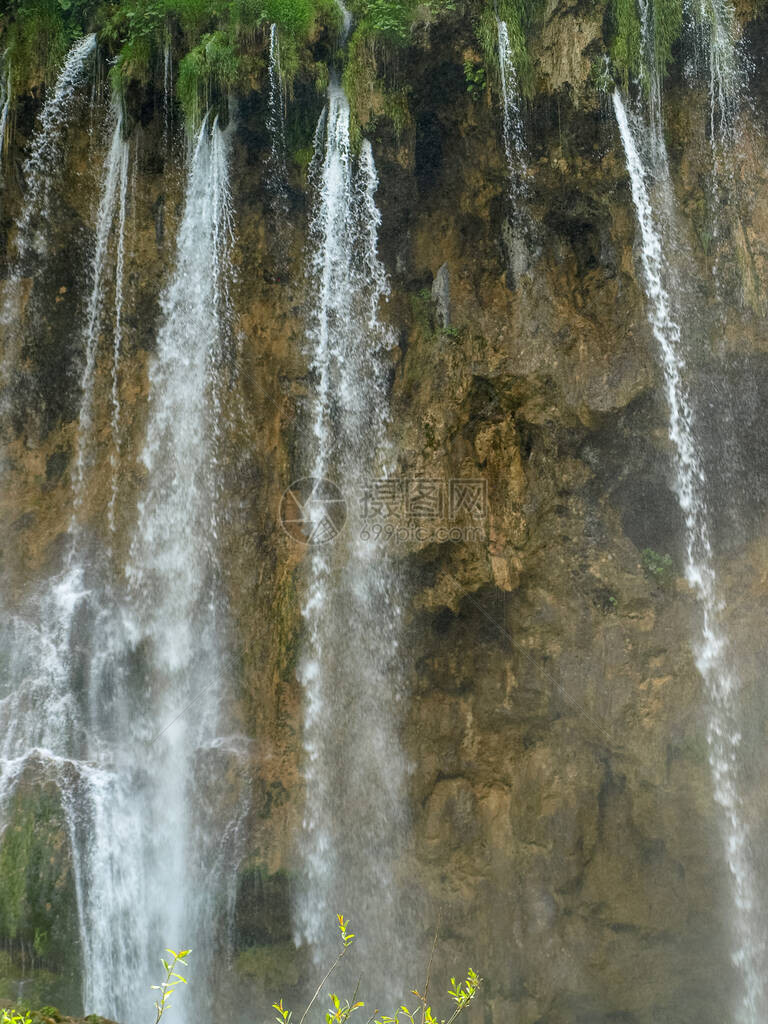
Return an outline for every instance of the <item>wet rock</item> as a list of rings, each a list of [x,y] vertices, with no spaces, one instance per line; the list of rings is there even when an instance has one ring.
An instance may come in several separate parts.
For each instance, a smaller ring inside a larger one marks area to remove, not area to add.
[[[450,275],[447,263],[443,263],[435,275],[432,286],[432,298],[435,305],[436,319],[439,327],[446,328],[451,326],[451,296]]]

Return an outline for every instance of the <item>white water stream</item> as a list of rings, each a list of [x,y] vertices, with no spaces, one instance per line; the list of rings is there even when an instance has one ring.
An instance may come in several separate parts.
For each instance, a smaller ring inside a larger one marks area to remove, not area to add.
[[[505,21],[497,18],[497,30],[499,65],[502,94],[502,135],[509,176],[511,196],[513,200],[517,199],[524,185],[524,178],[526,166],[526,151],[520,107],[520,96],[517,72],[512,52],[508,28]]]
[[[698,598],[702,626],[696,644],[696,662],[705,683],[708,700],[707,741],[715,798],[720,807],[727,862],[733,894],[733,960],[744,982],[738,1019],[746,1024],[757,1024],[765,1020],[765,940],[750,849],[750,835],[739,790],[740,733],[734,717],[741,685],[732,663],[727,636],[721,617],[722,608],[708,524],[707,483],[697,447],[692,407],[687,388],[679,313],[675,310],[670,291],[670,271],[665,254],[660,216],[670,204],[671,190],[663,137],[630,112],[618,91],[614,91],[613,104],[623,144],[641,239],[641,256],[649,322],[661,354],[665,392],[669,411],[669,433],[674,455],[674,486],[685,523],[685,567],[687,579]]]
[[[211,1014],[211,974],[227,943],[244,816],[248,808],[247,743],[230,727],[227,702],[230,667],[225,656],[226,622],[220,610],[216,552],[218,477],[216,443],[222,350],[226,334],[232,217],[228,178],[229,136],[206,118],[191,157],[174,270],[162,297],[162,321],[150,374],[151,395],[143,464],[147,474],[127,570],[127,593],[104,573],[103,560],[90,560],[84,524],[75,524],[83,544],[73,545],[65,571],[28,600],[22,612],[2,619],[2,641],[6,656],[0,684],[0,829],[6,826],[18,788],[52,781],[59,789],[70,842],[80,930],[84,1009],[130,1024],[145,1020],[150,981],[157,980],[157,957],[168,944],[195,948],[195,986],[181,996],[176,1012],[181,1021]],[[128,149],[117,117],[104,163],[89,291],[82,335],[85,367],[80,425],[80,453],[74,476],[75,510],[89,478],[88,444],[94,420],[94,381],[105,303],[115,297],[111,365],[116,373],[122,327],[124,241],[129,170]],[[114,249],[114,290],[107,289],[109,250]],[[111,419],[119,416],[113,377]]]
[[[305,696],[304,730],[306,797],[302,850],[305,885],[296,908],[297,939],[310,942],[316,962],[325,964],[335,948],[334,913],[348,911],[372,927],[364,928],[359,952],[370,960],[366,976],[384,986],[401,981],[408,944],[407,931],[400,931],[397,865],[407,830],[405,787],[406,767],[398,736],[402,682],[397,650],[400,625],[397,577],[384,549],[361,536],[360,496],[367,481],[386,474],[390,454],[385,440],[388,420],[387,356],[392,340],[378,313],[389,286],[378,253],[379,215],[374,198],[378,184],[370,143],[363,141],[358,160],[351,151],[349,102],[340,86],[332,82],[317,132],[311,179],[313,197],[308,256],[314,302],[308,335],[315,386],[305,441],[306,475],[335,482],[347,500],[348,520],[345,530],[330,543],[313,547],[308,553],[308,588],[303,610],[306,634],[299,673]],[[319,529],[326,510],[319,501],[313,510],[313,522]]]

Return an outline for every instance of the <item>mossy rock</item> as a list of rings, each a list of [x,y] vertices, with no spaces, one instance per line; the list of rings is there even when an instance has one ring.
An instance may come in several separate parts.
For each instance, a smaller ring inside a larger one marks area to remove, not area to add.
[[[238,954],[235,965],[238,974],[243,978],[258,982],[265,992],[283,993],[296,987],[299,983],[301,977],[300,962],[300,953],[290,941],[276,945],[249,947]]]
[[[281,870],[270,874],[262,863],[250,860],[240,871],[238,881],[236,920],[236,946],[240,949],[251,949],[255,947],[275,947],[288,944],[292,937],[290,886],[288,873]]]
[[[53,1006],[43,1005],[36,1009],[22,1008],[19,1012],[27,1013],[33,1024],[114,1024],[114,1022],[95,1014],[91,1014],[83,1018],[67,1016]]]
[[[22,1001],[29,1006],[58,1003],[76,1012],[80,1010],[80,977],[81,971],[77,909],[68,834],[57,787],[52,783],[23,779],[10,803],[7,826],[0,842],[0,942],[4,947],[0,965],[0,998]]]

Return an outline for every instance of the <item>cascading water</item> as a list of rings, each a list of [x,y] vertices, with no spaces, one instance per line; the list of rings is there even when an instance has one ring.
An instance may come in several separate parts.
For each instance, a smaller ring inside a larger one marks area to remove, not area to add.
[[[496,18],[499,71],[501,91],[502,138],[507,167],[508,197],[507,212],[502,231],[502,236],[507,256],[510,283],[520,279],[528,270],[532,243],[537,231],[526,205],[527,185],[526,151],[517,71],[507,22]]]
[[[705,683],[708,697],[708,748],[715,798],[722,812],[726,856],[733,895],[733,960],[744,984],[738,1019],[746,1024],[757,1024],[766,1018],[764,982],[765,941],[750,850],[750,836],[739,791],[739,758],[740,736],[735,714],[740,682],[731,662],[728,640],[721,618],[722,604],[719,596],[708,522],[707,485],[696,443],[693,412],[687,386],[679,315],[675,312],[670,291],[670,271],[666,261],[659,213],[669,206],[671,191],[665,148],[658,115],[655,130],[630,113],[617,90],[612,98],[623,144],[642,243],[641,253],[650,325],[661,352],[665,391],[670,415],[669,433],[674,453],[674,486],[685,523],[686,577],[698,598],[701,615],[701,632],[696,647],[696,663]],[[658,206],[654,206],[654,187],[661,192]]]
[[[268,70],[269,86],[267,126],[271,142],[267,164],[267,184],[275,215],[279,218],[287,218],[287,179],[285,125],[285,94],[280,59],[280,46],[277,25],[273,23],[270,28],[269,66]]]
[[[736,20],[734,7],[729,0],[693,0],[692,18],[697,46],[697,63],[705,69],[708,79],[710,103],[710,137],[713,148],[721,140],[731,137],[734,129],[740,93],[745,82],[745,62],[736,43]]]
[[[96,35],[89,35],[77,41],[69,51],[52,93],[45,103],[38,119],[29,154],[23,166],[23,175],[26,185],[25,200],[17,226],[13,252],[9,256],[10,273],[3,284],[0,306],[0,325],[3,330],[3,346],[0,379],[3,406],[7,403],[9,375],[16,362],[19,348],[19,332],[23,319],[21,282],[24,277],[40,271],[45,259],[50,227],[50,204],[52,189],[62,169],[62,145],[68,121],[78,95],[78,90],[87,76],[90,58],[96,50]]]
[[[246,750],[239,737],[221,738],[228,667],[224,655],[216,573],[217,511],[216,395],[228,321],[227,283],[233,234],[228,172],[229,136],[206,118],[198,137],[189,173],[184,213],[177,244],[176,269],[162,300],[163,321],[150,377],[150,416],[142,462],[148,474],[127,572],[132,598],[131,637],[146,653],[149,674],[148,695],[151,714],[142,717],[141,740],[151,740],[156,779],[141,816],[156,828],[145,855],[155,865],[146,906],[162,906],[163,931],[172,943],[194,945],[200,982],[212,967],[214,907],[233,895],[225,880],[232,875],[246,795],[240,763]],[[240,773],[242,788],[231,783]],[[179,714],[194,703],[192,714]]]
[[[6,814],[19,784],[51,782],[58,787],[69,836],[80,925],[85,998],[103,992],[103,985],[89,988],[89,978],[103,968],[114,972],[118,966],[108,947],[98,948],[92,944],[100,918],[92,906],[105,886],[117,880],[95,870],[90,853],[95,835],[109,830],[115,844],[132,842],[136,821],[111,815],[119,805],[120,774],[114,770],[114,752],[104,747],[101,725],[81,691],[80,673],[95,668],[98,659],[89,667],[83,625],[98,604],[85,586],[85,565],[76,557],[79,526],[76,516],[82,485],[82,460],[77,456],[72,542],[66,569],[30,598],[20,615],[8,615],[4,622],[4,641],[9,657],[1,683],[0,718],[6,738],[0,770],[0,826],[8,824]],[[86,366],[92,374],[103,295],[109,240],[118,192],[125,184],[122,135],[118,117],[103,171],[94,250],[90,265],[90,289],[82,338],[87,351]],[[106,661],[114,652],[114,632],[103,611],[99,615],[99,657]],[[61,73],[71,85],[82,64],[82,50],[91,51],[92,39]],[[113,943],[130,943],[130,934],[141,922],[135,920],[116,926]],[[90,422],[90,379],[84,377],[82,425]],[[34,150],[47,155],[37,167],[45,167],[52,151],[50,140]],[[61,78],[55,94],[70,102],[70,90],[61,88]],[[126,862],[117,873],[129,876],[135,867]],[[61,109],[51,123],[60,127],[64,116]],[[24,209],[39,208],[39,195]],[[130,959],[130,944],[124,947]]]
[[[170,38],[166,38],[163,57],[163,149],[167,152],[171,137],[172,131],[173,87],[173,64]]]
[[[62,141],[78,88],[84,81],[88,72],[88,59],[94,54],[96,47],[96,35],[89,35],[76,42],[68,53],[52,94],[46,101],[40,114],[29,154],[24,165],[23,174],[26,184],[25,202],[17,227],[16,246],[17,254],[12,277],[16,277],[22,273],[27,262],[32,255],[43,256],[46,248],[52,186],[61,168]]]
[[[118,492],[118,484],[121,424],[120,419],[119,371],[123,338],[123,312],[125,265],[125,242],[129,184],[128,180],[130,149],[126,144],[125,153],[121,154],[119,199],[117,217],[116,251],[114,301],[114,317],[111,400],[112,407],[111,426],[112,446],[111,461],[112,479],[108,513],[108,522],[111,533],[115,531],[115,515]]]
[[[0,81],[0,102],[2,105],[0,108],[0,184],[2,184],[3,175],[2,171],[3,167],[5,152],[5,140],[8,120],[12,97],[12,83],[11,70],[10,66],[5,70],[5,62],[3,62],[3,71],[5,71],[5,79]]]
[[[121,290],[125,206],[128,186],[129,147],[123,136],[123,123],[119,102],[113,112],[114,125],[103,176],[96,228],[96,239],[90,266],[91,288],[86,309],[83,337],[84,366],[81,378],[81,396],[77,450],[74,471],[74,500],[76,517],[83,497],[83,488],[88,459],[88,452],[92,429],[95,372],[105,293],[104,281],[107,271],[107,253],[116,215],[119,219],[116,246],[117,250],[116,289]],[[119,336],[122,311],[116,302],[115,313],[115,344],[119,350]]]
[[[498,56],[502,96],[502,134],[512,197],[513,200],[517,199],[524,185],[525,163],[526,155],[522,120],[520,110],[520,97],[517,72],[511,48],[508,26],[503,20],[497,19]]]
[[[712,158],[707,187],[708,229],[711,234],[712,274],[719,300],[721,316],[725,314],[733,284],[730,262],[720,243],[732,234],[734,224],[733,207],[744,190],[739,171],[739,134],[737,130],[737,120],[745,96],[750,63],[739,36],[735,11],[730,0],[690,0],[688,17],[692,25],[694,48],[694,67],[698,78],[706,77],[709,96],[709,136]],[[751,206],[752,196],[746,193],[740,200]]]
[[[76,757],[86,741],[74,695],[69,686],[73,622],[85,594],[82,567],[75,558],[75,546],[71,545],[65,573],[51,580],[45,592],[34,596],[25,616],[9,620],[7,649],[11,652],[7,674],[9,695],[4,701],[9,737],[3,753],[7,765],[13,764],[4,787],[0,783],[0,803],[8,796],[28,757]],[[118,192],[125,189],[126,147],[122,140],[121,121],[117,118],[103,173],[96,229],[96,241],[90,265],[91,288],[86,310],[83,341],[86,352],[80,432],[75,475],[75,514],[79,505],[83,472],[83,438],[90,424],[91,389],[109,239]],[[62,130],[67,106],[72,101],[73,89],[82,76],[83,61],[95,43],[91,37],[72,49],[54,93],[57,111],[41,114],[39,132],[52,125],[56,131]],[[52,154],[59,152],[59,142],[35,138],[29,179],[32,186],[44,167],[53,175]],[[32,209],[40,209],[38,188],[23,210],[27,224],[32,224]],[[38,667],[23,649],[44,651]],[[30,718],[32,694],[38,712]],[[77,534],[77,523],[73,517],[73,537]]]
[[[3,649],[7,652],[0,692],[0,827],[5,827],[19,786],[52,782],[58,787],[69,834],[80,931],[84,1007],[130,1024],[145,1017],[138,996],[154,978],[157,956],[166,945],[195,947],[195,986],[178,1007],[202,1016],[209,1012],[210,975],[225,935],[213,922],[231,919],[240,834],[248,799],[244,740],[227,734],[226,679],[215,567],[217,478],[214,421],[218,418],[215,393],[227,319],[226,283],[232,234],[227,135],[205,122],[191,161],[174,273],[164,293],[143,461],[147,480],[127,570],[129,593],[122,600],[100,564],[85,562],[85,543],[70,560],[69,569],[29,602],[25,615],[3,619]],[[115,342],[119,343],[128,158],[118,119],[106,159],[99,208],[91,288],[82,336],[93,365],[107,278],[106,266],[110,231],[115,232]],[[94,395],[84,387],[81,444],[86,446]],[[84,488],[89,462],[83,459],[78,485]]]
[[[341,910],[370,925],[369,936],[362,935],[360,951],[370,959],[367,980],[401,983],[407,930],[398,930],[398,886],[396,873],[406,828],[405,763],[398,739],[401,675],[398,663],[399,610],[396,574],[384,551],[363,537],[358,498],[369,479],[386,475],[388,455],[385,439],[388,416],[385,352],[393,343],[379,316],[379,305],[389,289],[377,249],[380,217],[374,199],[378,183],[370,145],[363,141],[358,162],[354,159],[350,139],[350,107],[342,88],[333,81],[318,128],[311,177],[314,201],[310,227],[309,273],[314,301],[309,331],[312,373],[316,381],[304,463],[308,477],[335,482],[348,500],[348,520],[344,531],[331,543],[310,548],[308,593],[303,610],[306,634],[299,675],[305,694],[304,728],[306,799],[302,845],[304,885],[296,910],[296,939],[310,942],[316,962],[325,962],[335,948],[334,913]],[[309,505],[313,526],[319,529],[324,512],[321,501]]]

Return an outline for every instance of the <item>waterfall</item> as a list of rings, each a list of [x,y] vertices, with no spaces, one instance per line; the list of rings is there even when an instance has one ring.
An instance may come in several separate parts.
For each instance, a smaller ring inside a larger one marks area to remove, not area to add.
[[[282,219],[288,216],[286,187],[287,183],[285,123],[285,93],[280,62],[280,46],[277,25],[273,23],[270,27],[270,42],[268,76],[269,84],[267,126],[271,142],[267,164],[268,179],[267,183],[275,214]]]
[[[52,94],[46,101],[39,116],[29,155],[24,163],[23,174],[26,185],[25,203],[17,227],[17,262],[22,265],[14,268],[15,274],[21,275],[26,261],[34,253],[38,256],[44,255],[47,241],[47,230],[50,211],[51,190],[62,164],[62,140],[78,89],[85,79],[88,69],[88,58],[92,56],[96,47],[96,36],[92,34],[77,41],[68,53]]]
[[[163,323],[158,340],[158,355],[151,371],[151,414],[142,461],[148,475],[148,489],[139,506],[139,521],[129,571],[134,588],[153,594],[151,629],[162,628],[162,642],[157,642],[157,654],[163,668],[173,673],[189,664],[190,653],[200,641],[195,624],[201,599],[206,600],[216,535],[214,423],[209,406],[221,359],[227,300],[226,280],[232,241],[232,214],[228,177],[229,137],[207,120],[198,135],[188,180],[185,210],[179,233],[175,273],[162,299]]]
[[[121,295],[122,258],[126,195],[128,186],[129,147],[123,136],[121,105],[118,101],[113,110],[114,125],[109,149],[104,169],[96,225],[95,245],[90,264],[90,291],[87,303],[83,336],[84,366],[81,378],[81,396],[77,450],[73,477],[74,499],[74,515],[76,516],[82,503],[89,444],[92,431],[94,382],[105,291],[104,280],[107,270],[107,254],[116,213],[119,219],[117,240],[116,299]],[[119,353],[122,310],[116,300],[115,311],[114,344]]]
[[[367,926],[359,950],[371,959],[366,974],[386,985],[388,968],[396,973],[406,955],[404,931],[397,931],[398,897],[396,866],[406,829],[405,764],[398,737],[402,683],[398,660],[399,620],[396,574],[383,549],[363,539],[357,501],[367,481],[386,474],[389,454],[385,440],[388,417],[386,353],[393,341],[379,318],[379,305],[389,290],[377,249],[380,217],[374,199],[378,183],[370,144],[364,140],[356,162],[350,145],[350,107],[341,86],[332,82],[315,137],[315,155],[310,173],[313,202],[310,225],[308,267],[314,301],[308,332],[313,377],[316,381],[305,453],[306,475],[336,485],[347,499],[348,522],[345,531],[328,544],[311,547],[308,557],[308,592],[303,608],[305,638],[299,673],[305,696],[304,734],[306,797],[302,844],[304,886],[296,908],[297,941],[309,941],[317,964],[325,962],[335,947],[334,916],[338,910],[352,914]],[[313,509],[312,528],[322,529],[322,500]]]
[[[507,22],[497,18],[497,27],[499,66],[502,96],[502,135],[510,182],[511,198],[515,200],[524,186],[525,162],[526,155],[522,121],[520,110],[520,96],[518,84],[517,72],[512,53]]]
[[[713,148],[720,139],[732,137],[740,93],[745,83],[746,73],[745,60],[736,41],[737,36],[735,10],[730,0],[694,0],[693,15],[697,48],[697,63],[705,69],[708,76],[710,107],[710,135]]]
[[[246,741],[231,732],[226,704],[229,667],[224,658],[224,623],[220,617],[215,562],[217,519],[216,392],[228,315],[227,273],[233,232],[228,179],[228,137],[206,118],[190,163],[174,271],[164,293],[156,356],[151,369],[149,421],[142,462],[148,472],[127,568],[127,597],[94,565],[71,558],[68,569],[27,602],[22,614],[3,616],[0,629],[4,657],[0,696],[0,832],[7,825],[13,797],[22,783],[54,782],[59,788],[70,845],[79,922],[84,1012],[100,1012],[127,1024],[140,1024],[145,1014],[138,996],[156,977],[157,956],[166,945],[195,947],[195,987],[181,997],[177,1011],[202,1018],[210,1013],[210,975],[227,936],[220,923],[233,913],[234,883],[248,798]],[[117,120],[106,159],[98,210],[97,239],[82,343],[95,347],[104,299],[109,236],[115,233],[115,367],[121,333],[124,235],[127,211],[128,150]],[[87,411],[93,396],[85,387],[82,402]],[[86,410],[80,426],[91,424]]]
[[[352,14],[343,1],[344,0],[336,0],[336,4],[342,15],[342,26],[340,36],[340,41],[341,45],[344,45],[348,39],[352,24]]]
[[[51,191],[62,169],[62,144],[69,118],[78,95],[78,88],[86,77],[89,59],[96,49],[96,35],[89,35],[77,41],[69,51],[53,91],[46,101],[38,118],[29,154],[23,166],[23,175],[26,185],[25,201],[17,224],[13,250],[9,258],[10,272],[2,288],[0,307],[0,325],[3,329],[4,340],[0,370],[0,386],[3,392],[0,409],[5,412],[7,407],[9,377],[17,361],[23,317],[22,278],[38,270],[45,257],[48,240]],[[3,117],[3,132],[7,122],[8,112],[4,104]],[[9,88],[7,103],[11,100]]]
[[[691,403],[687,390],[680,322],[670,297],[669,276],[658,213],[652,197],[654,184],[664,193],[671,194],[663,137],[629,113],[618,91],[613,92],[613,104],[623,144],[642,244],[641,254],[650,326],[660,349],[669,418],[669,434],[674,454],[674,486],[685,523],[685,575],[698,599],[702,626],[696,647],[696,661],[708,694],[708,751],[715,798],[722,811],[725,849],[733,896],[733,961],[744,983],[739,1021],[755,1024],[765,1019],[766,1010],[763,978],[765,945],[750,850],[750,836],[739,791],[739,757],[740,737],[734,714],[740,682],[731,664],[728,640],[721,618],[722,603],[720,599],[709,532],[705,477],[697,449]]]
[[[0,184],[2,184],[3,177],[2,170],[5,154],[5,141],[7,125],[12,97],[12,87],[11,68],[9,64],[6,74],[5,81],[0,80],[0,102],[2,105],[0,109]]]
[[[164,895],[157,888],[144,902],[162,908],[164,943],[194,946],[196,953],[196,974],[201,983],[212,966],[214,905],[232,892],[221,887],[234,868],[247,787],[232,787],[245,753],[243,740],[222,737],[229,666],[224,657],[217,574],[217,391],[223,383],[222,366],[228,321],[228,279],[233,232],[228,170],[230,136],[206,116],[199,133],[190,166],[173,275],[162,297],[162,323],[150,375],[150,409],[146,440],[141,459],[147,475],[127,572],[132,598],[131,636],[146,654],[151,680],[148,691],[153,712],[142,723],[142,740],[152,740],[154,791],[142,817],[156,824],[157,882],[174,880]]]
[[[87,745],[86,728],[71,681],[73,665],[73,628],[77,614],[87,596],[83,576],[83,567],[76,562],[73,547],[64,573],[52,578],[42,591],[33,595],[21,616],[8,615],[4,627],[4,646],[9,655],[0,696],[0,722],[7,737],[0,753],[0,812],[30,763],[39,762],[46,770],[68,763],[77,774],[77,758]],[[91,290],[87,305],[83,343],[87,352],[81,415],[81,426],[76,463],[75,507],[79,504],[82,476],[83,425],[90,422],[91,381],[108,245],[116,194],[125,169],[124,147],[118,118],[103,172],[94,251],[90,264]],[[92,36],[77,43],[67,58],[54,94],[39,119],[38,134],[46,130],[60,132],[77,83],[81,80],[84,60],[95,44]],[[22,226],[32,224],[32,210],[45,211],[45,203],[40,204],[41,192],[51,184],[36,179],[45,170],[54,175],[53,155],[60,152],[60,140],[36,137],[28,163],[30,190],[22,216]],[[40,652],[37,659],[29,652]]]
[[[163,150],[167,152],[171,137],[172,127],[173,74],[172,50],[170,37],[167,37],[164,45],[163,62]]]
[[[120,415],[119,374],[122,342],[123,338],[123,308],[125,265],[125,241],[128,193],[129,148],[126,144],[125,151],[121,155],[119,197],[117,217],[116,256],[114,296],[114,315],[111,402],[112,406],[111,427],[112,444],[111,463],[112,480],[108,512],[108,522],[111,533],[115,532],[115,514],[118,491],[119,459],[120,451]]]

